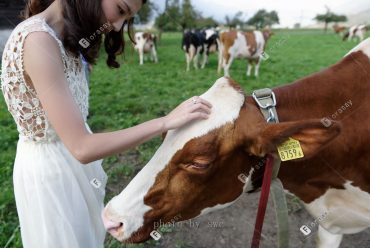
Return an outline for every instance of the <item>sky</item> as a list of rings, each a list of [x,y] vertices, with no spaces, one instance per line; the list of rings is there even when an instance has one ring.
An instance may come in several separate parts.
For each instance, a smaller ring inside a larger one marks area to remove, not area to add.
[[[280,19],[280,25],[275,27],[292,27],[296,23],[301,23],[302,27],[316,23],[313,19],[318,13],[326,13],[325,4],[331,9],[331,11],[337,14],[343,14],[347,15],[356,14],[362,11],[370,9],[370,0],[290,0],[192,0],[193,5],[205,16],[211,16],[219,21],[224,21],[226,15],[233,16],[236,12],[241,11],[244,13],[244,18],[248,19],[258,10],[263,8],[269,11],[274,10],[278,12]],[[151,0],[163,10],[165,4],[165,0]]]

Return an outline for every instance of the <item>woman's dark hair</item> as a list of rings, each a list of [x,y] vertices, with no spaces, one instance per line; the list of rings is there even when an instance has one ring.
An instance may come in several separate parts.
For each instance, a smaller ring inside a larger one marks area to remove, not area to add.
[[[101,23],[103,13],[101,5],[101,0],[63,0],[62,3],[64,23],[64,29],[62,35],[62,41],[65,48],[77,57],[81,53],[88,63],[94,64],[98,56],[100,47],[102,42],[102,37],[103,31],[107,29],[108,25]],[[113,30],[105,34],[104,45],[108,56],[107,61],[107,65],[112,68],[119,68],[120,64],[116,60],[116,56],[122,54],[124,51],[125,44],[123,31],[126,25],[128,26],[128,35],[132,43],[134,43],[132,32],[133,18],[124,23],[121,29],[117,32]],[[22,15],[25,19],[42,12],[52,4],[55,0],[28,0]],[[83,45],[79,43],[84,39],[88,42]],[[143,0],[143,4],[147,1]]]

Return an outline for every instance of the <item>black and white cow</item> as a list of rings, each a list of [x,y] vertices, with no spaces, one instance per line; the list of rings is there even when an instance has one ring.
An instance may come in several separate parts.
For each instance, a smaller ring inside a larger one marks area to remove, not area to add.
[[[218,52],[219,48],[219,36],[218,32],[212,29],[205,29],[207,30],[203,30],[201,34],[202,34],[204,47],[204,51],[202,67],[203,69],[208,62],[208,57],[210,53],[214,53]]]
[[[211,29],[200,30],[185,31],[183,36],[182,43],[182,49],[185,51],[187,64],[187,71],[189,71],[191,62],[193,61],[194,66],[195,70],[199,68],[199,57],[203,54],[203,60],[201,64],[202,70],[208,62],[208,57],[210,53],[218,51],[218,33]]]

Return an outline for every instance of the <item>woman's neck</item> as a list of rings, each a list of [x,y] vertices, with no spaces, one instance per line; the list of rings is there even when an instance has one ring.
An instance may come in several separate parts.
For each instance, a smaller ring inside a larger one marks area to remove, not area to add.
[[[62,37],[63,30],[64,26],[63,17],[63,11],[61,3],[60,5],[60,0],[55,0],[49,7],[42,12],[36,15],[43,18],[44,18],[47,23],[56,33],[59,38]]]

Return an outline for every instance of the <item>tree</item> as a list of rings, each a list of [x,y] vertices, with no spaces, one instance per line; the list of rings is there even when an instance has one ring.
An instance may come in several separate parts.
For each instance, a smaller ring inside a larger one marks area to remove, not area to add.
[[[252,25],[256,27],[256,29],[261,29],[266,27],[267,26],[271,27],[274,24],[279,24],[279,17],[277,12],[275,11],[273,11],[269,12],[264,9],[260,9],[262,10],[258,10],[247,22],[247,24]]]
[[[225,17],[225,24],[230,28],[234,28],[239,25],[243,25],[245,21],[242,19],[243,13],[244,12],[239,11],[233,16],[235,17],[229,17],[227,14]]]
[[[180,23],[184,31],[186,28],[190,28],[195,27],[198,17],[200,16],[194,8],[191,2],[191,0],[183,0],[182,5],[181,12],[181,16]]]
[[[344,15],[340,15],[334,14],[334,13],[330,11],[329,7],[326,6],[327,11],[326,12],[325,14],[318,14],[314,19],[320,22],[326,23],[325,24],[325,29],[324,27],[325,33],[327,32],[328,24],[333,22],[337,23],[338,22],[343,22],[347,21],[347,17]]]
[[[159,14],[155,20],[155,25],[159,30],[159,36],[164,31],[183,31],[187,29],[198,28],[210,27],[214,27],[219,24],[211,17],[204,18],[201,13],[196,10],[192,4],[191,0],[182,0],[181,5],[180,4],[180,0],[166,0],[165,10],[160,14]]]
[[[147,0],[146,5],[145,3],[137,14],[135,18],[135,23],[145,23],[149,22],[150,18],[151,18],[153,13],[152,13],[154,8],[154,4],[149,0]]]
[[[275,11],[271,11],[266,17],[265,22],[266,20],[266,26],[270,27],[274,24],[279,24],[279,20],[278,13]]]
[[[159,29],[160,33],[164,31],[178,31],[181,29],[181,25],[178,20],[178,17],[181,16],[181,11],[180,7],[179,0],[171,0],[166,1],[166,7],[163,13],[162,13],[156,18],[155,23],[156,27]]]
[[[191,2],[191,0],[183,0],[180,7],[180,0],[166,0],[166,7],[163,13],[158,16],[155,21],[155,24],[160,31],[175,31],[184,30],[188,28],[194,28],[197,26],[197,22],[202,19],[201,14],[196,11]]]
[[[159,14],[155,20],[155,25],[158,29],[159,31],[158,36],[158,40],[160,43],[163,31],[178,31],[181,29],[181,25],[179,24],[177,19],[180,15],[180,9],[179,0],[166,0],[166,4],[163,13]],[[154,9],[154,10],[159,13],[159,9],[155,4]]]
[[[201,28],[208,27],[206,28],[216,27],[220,24],[219,23],[211,17],[199,17],[196,21],[196,26],[197,28]]]

